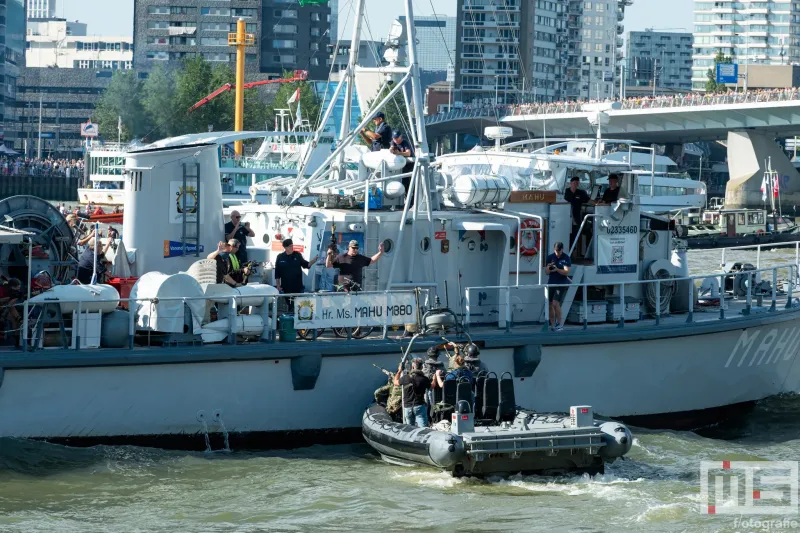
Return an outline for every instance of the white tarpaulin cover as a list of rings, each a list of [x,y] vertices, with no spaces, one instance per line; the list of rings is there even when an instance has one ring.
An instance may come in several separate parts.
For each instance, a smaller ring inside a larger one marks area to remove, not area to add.
[[[138,279],[131,291],[130,297],[138,299],[143,298],[158,298],[158,303],[137,301],[133,307],[136,311],[136,324],[138,329],[176,333],[184,333],[184,301],[171,298],[189,298],[204,297],[203,291],[199,283],[187,273],[168,275],[158,272],[149,272]],[[193,333],[199,333],[201,326],[201,320],[204,316],[206,304],[204,300],[194,299],[185,301],[192,314]]]
[[[316,329],[321,328],[396,325],[401,325],[416,322],[417,310],[415,295],[411,293],[372,294],[348,293],[329,293],[296,298],[294,303],[295,309],[295,328],[300,329]]]

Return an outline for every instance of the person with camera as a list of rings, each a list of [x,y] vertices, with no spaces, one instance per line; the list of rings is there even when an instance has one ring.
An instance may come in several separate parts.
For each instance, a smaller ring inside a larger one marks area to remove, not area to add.
[[[246,246],[248,237],[254,237],[255,233],[250,227],[250,223],[246,222],[241,226],[241,214],[237,211],[231,211],[231,220],[225,224],[225,238],[227,242],[233,239],[237,240],[239,244],[235,252],[239,262],[243,264],[247,262],[247,255]]]
[[[554,252],[546,257],[546,267],[545,271],[548,275],[549,309],[550,331],[559,331],[563,330],[563,321],[561,307],[561,303],[566,293],[567,287],[571,282],[568,276],[571,268],[571,260],[568,254],[563,252],[564,245],[560,241],[555,243],[554,248]]]

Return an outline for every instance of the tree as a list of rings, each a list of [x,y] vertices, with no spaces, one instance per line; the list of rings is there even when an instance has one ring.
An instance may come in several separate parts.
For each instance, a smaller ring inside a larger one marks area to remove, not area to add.
[[[299,87],[300,91],[299,104],[301,108],[302,118],[308,120],[312,129],[317,129],[321,103],[309,81],[297,81],[297,82],[285,83],[280,84],[271,103],[266,106],[264,120],[268,121],[273,121],[278,109],[290,109],[293,117],[296,117],[297,109],[297,103],[288,103]],[[291,78],[295,74],[291,71],[284,71],[283,78]]]
[[[142,85],[142,104],[145,112],[153,125],[153,129],[148,136],[149,139],[158,139],[172,136],[178,134],[177,124],[173,118],[175,86],[173,73],[160,65],[156,65],[150,73],[147,79]]]
[[[151,122],[142,104],[142,84],[135,72],[131,70],[124,71],[120,70],[114,73],[108,87],[99,101],[93,114],[93,120],[98,123],[101,132],[106,139],[116,139],[117,135],[118,124],[121,118],[121,140],[126,142],[147,134],[151,127]]]
[[[707,92],[727,92],[729,88],[724,84],[720,84],[716,82],[716,64],[728,64],[733,63],[732,57],[723,55],[725,53],[719,51],[714,60],[714,68],[707,70],[707,79],[705,88]]]

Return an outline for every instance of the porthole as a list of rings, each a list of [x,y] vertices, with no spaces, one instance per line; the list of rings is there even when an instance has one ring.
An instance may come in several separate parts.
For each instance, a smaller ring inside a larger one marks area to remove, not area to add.
[[[268,233],[264,233],[262,240],[264,244],[268,244],[270,240],[269,234]]]
[[[428,237],[424,237],[420,242],[419,247],[420,245],[420,251],[423,253],[428,253],[430,249],[430,240]]]
[[[390,254],[393,250],[394,243],[391,239],[387,239],[383,241],[383,252],[387,254]]]

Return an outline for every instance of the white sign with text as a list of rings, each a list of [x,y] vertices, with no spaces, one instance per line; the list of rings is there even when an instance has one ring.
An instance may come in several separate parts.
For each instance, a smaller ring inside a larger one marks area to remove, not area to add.
[[[295,329],[312,329],[369,326],[402,325],[416,322],[417,314],[416,299],[414,293],[371,294],[351,293],[325,293],[312,296],[297,297],[294,302],[295,320]]]

